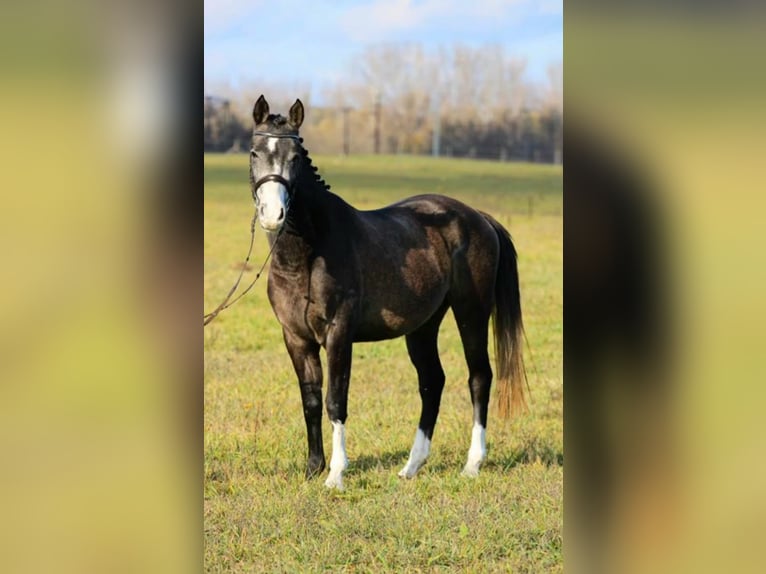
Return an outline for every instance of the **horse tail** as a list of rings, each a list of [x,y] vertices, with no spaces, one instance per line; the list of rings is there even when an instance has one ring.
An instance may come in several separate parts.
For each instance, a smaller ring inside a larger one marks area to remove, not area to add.
[[[499,242],[499,259],[495,285],[495,304],[492,315],[494,333],[498,396],[499,415],[503,418],[526,411],[527,407],[524,390],[524,383],[528,385],[522,351],[522,341],[524,337],[516,251],[509,233],[501,224],[492,217],[483,213],[496,232]]]

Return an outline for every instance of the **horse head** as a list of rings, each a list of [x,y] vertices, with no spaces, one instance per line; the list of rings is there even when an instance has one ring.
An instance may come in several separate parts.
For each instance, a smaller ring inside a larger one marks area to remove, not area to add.
[[[298,98],[289,111],[288,118],[269,113],[269,105],[262,94],[255,103],[253,111],[254,126],[250,156],[250,178],[253,197],[258,209],[258,216],[261,226],[268,232],[279,232],[286,221],[289,208],[294,195],[296,182],[301,170],[304,153],[298,131],[304,119],[304,110],[302,102]]]

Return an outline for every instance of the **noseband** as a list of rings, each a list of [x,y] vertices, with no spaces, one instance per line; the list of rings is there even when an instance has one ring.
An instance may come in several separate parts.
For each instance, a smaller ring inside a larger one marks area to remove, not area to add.
[[[294,183],[289,182],[285,178],[278,174],[268,174],[255,182],[252,191],[253,197],[256,207],[256,214],[260,217],[260,200],[257,194],[257,189],[266,182],[272,181],[282,184],[287,190],[287,198],[284,207],[284,218],[286,221],[294,195]]]
[[[259,187],[265,183],[272,181],[282,184],[288,190],[288,201],[292,196],[294,184],[285,179],[285,178],[278,174],[267,174],[254,183],[252,193],[257,205],[259,202],[258,197],[256,192]]]

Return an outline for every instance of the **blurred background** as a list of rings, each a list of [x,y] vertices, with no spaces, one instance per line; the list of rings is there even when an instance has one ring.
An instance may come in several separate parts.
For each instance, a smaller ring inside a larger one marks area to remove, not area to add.
[[[582,572],[756,572],[762,567],[755,535],[766,525],[765,467],[762,457],[764,378],[757,345],[763,313],[762,169],[764,113],[764,10],[754,3],[616,3],[568,1],[565,13],[565,448],[565,570]]]
[[[236,1],[206,4],[36,1],[0,7],[1,228],[3,265],[0,352],[0,446],[3,456],[0,567],[4,572],[184,572],[200,568],[202,552],[201,347],[202,146],[234,146],[236,137],[212,136],[231,120],[216,122],[226,101],[236,121],[247,123],[247,104],[274,70],[299,70],[304,61],[324,65],[313,30],[321,28],[329,4],[251,3],[259,12],[239,23],[271,48],[236,52],[253,74],[215,72],[215,29],[228,34],[212,13],[236,13]],[[766,525],[762,362],[761,355],[764,280],[763,239],[764,13],[756,3],[610,3],[569,1],[565,12],[566,158],[565,310],[612,308],[600,317],[598,337],[589,328],[588,314],[566,319],[565,390],[565,565],[573,571],[761,572],[760,535]],[[322,81],[306,80],[299,73],[278,77],[268,87],[326,109],[327,127],[312,126],[336,153],[379,146],[394,153],[490,154],[557,162],[555,138],[535,129],[502,135],[503,145],[481,143],[494,126],[524,125],[535,113],[541,125],[556,85],[555,58],[538,63],[512,42],[532,25],[512,20],[524,2],[477,2],[461,10],[503,9],[511,18],[484,41],[454,40],[455,30],[474,21],[466,11],[451,28],[441,19],[435,2],[390,2],[416,22],[444,26],[446,35],[430,43],[406,22],[396,24],[391,43],[373,33],[393,20],[386,6],[357,21],[364,38]],[[459,58],[480,58],[489,70],[512,70],[526,56],[518,81],[527,86],[523,101],[493,109],[501,85],[489,81],[478,112],[464,108],[471,96],[440,95],[439,105],[407,100],[407,75],[384,64],[407,53],[448,64],[440,69],[449,74],[476,72]],[[378,96],[381,110],[400,113],[415,127],[411,138],[373,137]],[[630,276],[651,280],[647,297],[599,298]],[[620,245],[631,245],[637,266],[606,266],[622,260],[603,238],[629,228]],[[480,134],[465,146],[444,141],[448,125]],[[442,117],[441,139],[435,147],[429,122]],[[582,212],[569,215],[577,193],[587,195]],[[584,460],[592,437],[598,440],[596,460]],[[618,219],[590,211],[608,203]],[[274,10],[283,15],[278,26],[267,23]],[[284,28],[302,30],[286,42]],[[344,141],[344,120],[355,127]],[[338,3],[349,9],[373,3]]]
[[[259,2],[211,2],[205,4],[205,151],[237,151],[249,148],[253,104],[260,94],[266,94],[274,110],[285,110],[299,97],[309,111],[301,132],[314,154],[412,154],[560,163],[562,152],[562,3],[555,0],[542,2],[383,2],[316,2],[309,7],[303,2],[280,2],[266,10]]]

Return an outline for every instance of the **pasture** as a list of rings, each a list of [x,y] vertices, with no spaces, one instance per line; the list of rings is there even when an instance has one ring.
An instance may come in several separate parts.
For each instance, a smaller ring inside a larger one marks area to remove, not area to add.
[[[205,328],[204,517],[205,570],[209,572],[445,572],[562,572],[563,445],[562,348],[562,167],[404,156],[316,157],[312,159],[334,192],[359,209],[377,208],[417,193],[443,193],[492,214],[510,231],[518,252],[523,312],[528,344],[525,353],[530,390],[528,415],[501,421],[491,400],[487,434],[488,458],[476,480],[460,477],[470,442],[472,413],[462,348],[451,312],[444,320],[438,342],[447,379],[430,457],[413,481],[396,477],[407,458],[421,410],[417,382],[403,339],[355,345],[348,409],[347,446],[349,461],[343,492],[329,491],[320,479],[304,481],[307,448],[300,394],[278,323],[267,300],[265,273],[250,293]],[[211,311],[226,294],[236,278],[247,249],[253,206],[248,184],[248,158],[245,154],[205,156],[205,311]],[[254,252],[242,285],[250,283],[269,249],[263,230],[257,228]],[[331,427],[325,415],[323,426],[325,452],[331,453]]]

